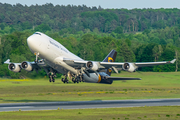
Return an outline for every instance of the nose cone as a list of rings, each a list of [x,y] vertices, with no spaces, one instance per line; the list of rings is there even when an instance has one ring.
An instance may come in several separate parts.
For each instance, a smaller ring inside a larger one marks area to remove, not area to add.
[[[31,36],[27,38],[27,42],[28,46],[32,52],[33,52],[32,48],[33,50],[33,40]]]
[[[27,38],[27,42],[28,46],[32,53],[37,52],[38,48],[38,44],[39,42],[36,37],[36,36],[33,35]]]
[[[31,37],[31,36],[27,38],[28,47],[30,45],[32,40]]]

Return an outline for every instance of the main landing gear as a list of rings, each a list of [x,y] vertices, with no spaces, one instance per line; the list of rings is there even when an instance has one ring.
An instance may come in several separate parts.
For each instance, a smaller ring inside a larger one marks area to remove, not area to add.
[[[51,73],[51,75],[49,75],[49,82],[55,82],[54,76],[55,78],[56,76],[56,74],[55,73]]]
[[[45,70],[49,77],[49,82],[55,82],[56,73],[58,73],[56,71],[51,68],[50,70],[45,69]]]
[[[83,75],[81,75],[76,77],[75,77],[71,79],[73,83],[74,82],[75,83],[84,82],[83,77]],[[64,83],[69,83],[69,80],[67,79],[67,75],[64,76],[66,77],[61,79],[61,81]]]
[[[76,83],[83,82],[84,82],[83,75],[79,75],[81,76],[78,76],[74,78],[72,78],[72,82]]]
[[[49,82],[55,82],[55,80],[53,76],[49,76]]]
[[[61,79],[63,83],[69,83],[68,78],[67,80],[67,75],[64,76],[66,77]]]

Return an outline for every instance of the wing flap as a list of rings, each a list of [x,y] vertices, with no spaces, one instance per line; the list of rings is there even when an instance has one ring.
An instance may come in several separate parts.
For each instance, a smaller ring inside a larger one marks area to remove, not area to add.
[[[76,60],[64,58],[63,59],[64,62],[72,67],[81,68],[81,67],[85,67],[87,62],[89,61],[85,61],[81,60],[83,61],[79,60]]]
[[[99,64],[104,67],[107,68],[113,68],[111,67],[118,68],[122,68],[122,67],[124,63],[116,62],[100,62]]]

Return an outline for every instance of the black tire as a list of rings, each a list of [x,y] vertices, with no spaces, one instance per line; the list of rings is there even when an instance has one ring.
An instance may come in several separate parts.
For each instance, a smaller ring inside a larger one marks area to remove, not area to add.
[[[49,82],[51,82],[51,79],[49,79]]]
[[[61,81],[64,82],[64,78],[62,78]]]

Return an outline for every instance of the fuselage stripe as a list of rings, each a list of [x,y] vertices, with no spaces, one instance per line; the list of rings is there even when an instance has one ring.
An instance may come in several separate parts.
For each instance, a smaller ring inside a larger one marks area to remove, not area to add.
[[[100,83],[101,81],[101,76],[99,74],[99,78],[97,83]]]

